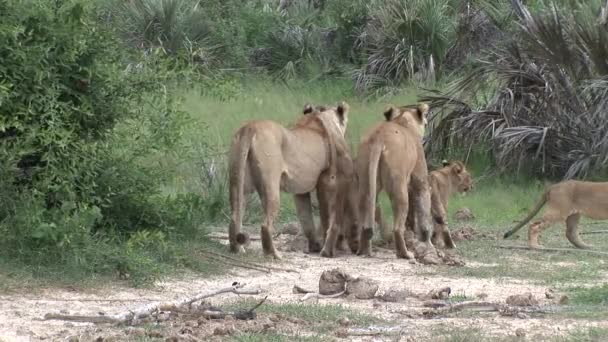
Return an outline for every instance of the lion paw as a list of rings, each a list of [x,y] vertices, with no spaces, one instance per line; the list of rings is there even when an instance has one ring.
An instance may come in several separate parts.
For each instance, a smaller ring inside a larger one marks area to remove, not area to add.
[[[332,258],[334,255],[333,251],[330,249],[323,248],[320,253],[321,257]]]

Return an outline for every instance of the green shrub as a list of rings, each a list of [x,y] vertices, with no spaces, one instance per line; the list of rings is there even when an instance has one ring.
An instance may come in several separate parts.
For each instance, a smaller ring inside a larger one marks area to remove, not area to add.
[[[188,122],[185,113],[180,112],[168,89],[174,83],[179,61],[169,60],[154,50],[146,56],[131,52],[118,41],[113,30],[97,20],[97,9],[89,1],[71,0],[52,2],[16,1],[0,2],[0,159],[0,198],[3,204],[0,209],[0,256],[32,265],[72,265],[82,273],[111,271],[124,266],[132,270],[142,265],[141,272],[152,271],[153,255],[162,257],[163,251],[140,246],[146,238],[156,244],[167,236],[183,236],[196,233],[195,215],[186,215],[202,208],[200,196],[194,194],[168,198],[160,193],[161,185],[171,174],[153,164],[154,157],[179,147],[182,127]]]

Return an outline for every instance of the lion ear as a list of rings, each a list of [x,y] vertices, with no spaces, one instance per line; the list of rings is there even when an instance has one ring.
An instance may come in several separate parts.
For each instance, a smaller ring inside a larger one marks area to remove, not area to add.
[[[426,103],[419,103],[417,107],[417,113],[419,121],[425,124],[426,126],[427,122],[427,118],[426,117],[430,109],[429,105]]]
[[[394,105],[388,105],[385,109],[383,113],[384,117],[385,117],[386,121],[391,121],[395,116],[397,112],[397,110]]]
[[[303,109],[303,114],[305,115],[313,112],[314,110],[313,106],[311,104],[307,103],[307,105],[306,103]]]
[[[345,101],[341,101],[338,105],[336,111],[341,121],[341,123],[344,123],[348,114],[350,107]]]
[[[460,162],[454,162],[452,168],[455,173],[458,174],[462,172],[464,168],[464,165]]]

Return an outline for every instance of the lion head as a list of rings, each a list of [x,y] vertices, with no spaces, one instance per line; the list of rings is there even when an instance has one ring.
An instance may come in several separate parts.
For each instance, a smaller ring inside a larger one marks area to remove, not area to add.
[[[387,121],[393,122],[401,125],[405,127],[416,127],[421,136],[424,134],[424,131],[427,124],[427,120],[426,116],[429,110],[429,105],[425,103],[420,103],[417,105],[412,105],[397,107],[393,105],[388,105],[384,112],[384,115]]]
[[[443,163],[444,168],[449,169],[449,173],[453,180],[453,184],[455,184],[457,188],[458,192],[463,193],[470,191],[473,187],[473,181],[471,175],[466,168],[463,162],[459,161],[454,161],[448,162],[444,160]]]
[[[417,105],[412,105],[397,107],[390,104],[384,111],[384,116],[387,121],[393,122],[405,127],[416,127],[421,136],[424,135],[424,130],[427,124],[426,114],[429,112],[429,105],[425,103],[420,103]]]
[[[348,120],[348,114],[350,107],[346,102],[342,101],[335,106],[328,106],[322,105],[314,106],[310,104],[306,104],[303,109],[303,114],[308,116],[310,115],[319,117],[323,122],[327,122],[332,123],[332,125],[328,125],[329,127],[336,128],[342,137],[344,137],[347,128]]]

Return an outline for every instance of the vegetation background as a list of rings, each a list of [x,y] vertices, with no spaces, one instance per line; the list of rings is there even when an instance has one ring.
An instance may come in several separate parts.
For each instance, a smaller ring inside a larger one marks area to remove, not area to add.
[[[433,115],[425,142],[431,163],[444,158],[466,159],[477,180],[478,195],[465,201],[483,218],[507,223],[526,210],[545,180],[569,178],[605,179],[608,156],[608,127],[606,121],[608,98],[608,9],[603,1],[483,0],[34,0],[0,0],[0,275],[0,279],[20,277],[69,281],[127,276],[132,285],[148,284],[169,270],[184,269],[210,273],[216,269],[195,251],[202,245],[214,247],[204,236],[213,226],[226,226],[228,210],[224,154],[232,134],[244,120],[266,118],[289,124],[307,102],[329,104],[345,99],[353,108],[347,139],[355,146],[364,129],[380,119],[379,113],[387,103],[406,104],[422,100],[432,103]],[[282,196],[281,221],[293,219],[294,212],[290,197]],[[257,223],[256,210],[249,210],[247,220]],[[503,209],[501,215],[485,210],[488,205]],[[252,196],[250,208],[259,205]]]

